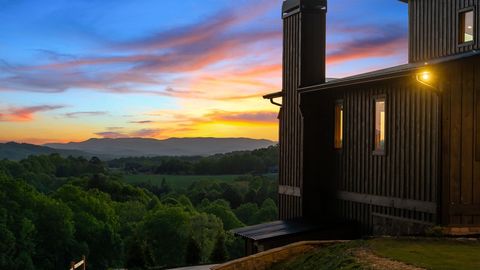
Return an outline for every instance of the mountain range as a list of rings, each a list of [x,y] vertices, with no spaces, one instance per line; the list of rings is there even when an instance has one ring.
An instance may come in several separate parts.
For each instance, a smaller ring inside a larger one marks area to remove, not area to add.
[[[20,160],[26,158],[31,155],[46,155],[50,154],[57,153],[64,157],[71,156],[77,157],[82,156],[88,158],[94,156],[91,154],[76,150],[61,150],[48,147],[30,144],[22,143],[9,142],[7,143],[0,143],[0,159]]]
[[[162,140],[142,138],[121,138],[113,139],[105,138],[101,139],[93,138],[82,142],[58,143],[50,143],[42,146],[29,144],[21,144],[13,142],[0,144],[0,158],[5,158],[15,160],[23,159],[31,155],[58,153],[63,156],[84,156],[86,157],[97,156],[103,159],[110,159],[122,157],[149,156],[205,156],[236,151],[245,151],[268,147],[276,144],[276,142],[263,139],[237,138],[173,138]]]

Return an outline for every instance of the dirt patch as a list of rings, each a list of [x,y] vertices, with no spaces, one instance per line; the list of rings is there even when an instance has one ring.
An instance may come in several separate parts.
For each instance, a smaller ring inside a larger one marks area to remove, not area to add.
[[[359,248],[354,250],[353,251],[353,255],[357,258],[358,262],[369,266],[374,270],[386,270],[384,269],[393,270],[425,270],[424,268],[420,268],[415,266],[409,265],[402,262],[395,261],[387,258],[377,256],[370,250],[366,248]]]

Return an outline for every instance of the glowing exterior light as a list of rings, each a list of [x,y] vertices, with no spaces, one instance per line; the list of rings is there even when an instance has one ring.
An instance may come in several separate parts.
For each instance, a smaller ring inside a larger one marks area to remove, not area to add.
[[[425,72],[421,73],[421,80],[426,82],[430,81],[431,77],[431,74],[428,72]]]
[[[428,86],[432,88],[435,88],[433,84],[434,78],[434,74],[427,70],[426,71],[422,71],[416,74],[416,80],[420,83],[424,85]]]

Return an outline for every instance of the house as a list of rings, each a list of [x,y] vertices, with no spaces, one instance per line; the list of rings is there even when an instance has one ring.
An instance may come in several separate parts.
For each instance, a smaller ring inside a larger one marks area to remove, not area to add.
[[[350,223],[363,234],[418,234],[435,225],[451,228],[476,229],[480,228],[480,51],[480,15],[480,0],[403,0],[409,9],[409,64],[329,81],[325,79],[325,31],[327,7],[327,0],[287,0],[283,2],[282,15],[284,24],[283,91],[264,96],[280,106],[280,165],[278,194],[279,208],[279,220],[277,226],[261,225],[234,231],[247,240],[248,253],[254,253],[294,238],[309,238],[314,229],[304,224],[317,224],[318,231],[325,230],[324,224]]]

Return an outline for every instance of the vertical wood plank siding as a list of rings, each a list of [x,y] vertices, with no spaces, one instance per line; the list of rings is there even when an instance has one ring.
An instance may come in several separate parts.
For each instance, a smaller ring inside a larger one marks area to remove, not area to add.
[[[300,26],[301,14],[298,13],[284,19],[284,38],[283,67],[283,87],[284,95],[282,112],[280,118],[280,158],[279,185],[294,187],[302,189],[302,162],[301,158],[302,140],[302,117],[298,106],[299,98],[297,91],[299,83],[299,54]],[[290,219],[302,216],[302,198],[298,196],[283,194],[279,194],[279,219]]]
[[[426,202],[437,203],[438,141],[439,128],[435,119],[438,115],[437,96],[430,89],[420,86],[412,80],[405,79],[384,84],[362,85],[346,90],[341,98],[345,99],[345,131],[346,137],[337,167],[340,171],[344,168],[348,168],[347,172],[338,175],[339,190],[354,193]],[[349,201],[343,201],[340,205],[341,215],[350,219],[354,219],[362,225],[364,231],[369,232],[373,231],[372,215],[377,214],[415,220],[426,223],[436,223],[436,214],[403,209]],[[385,95],[386,99],[386,142],[385,155],[374,155],[374,135],[375,105],[374,96]]]
[[[477,57],[472,59],[451,64],[445,68],[443,75],[455,73],[442,85],[443,93],[443,173],[443,223],[457,226],[480,225],[480,150],[480,138],[480,70],[479,57]]]
[[[314,196],[304,200],[309,201],[315,200],[312,206],[306,208],[321,208],[322,204],[328,203],[323,197],[329,192],[335,194],[335,190],[340,194],[336,201],[336,215],[357,222],[365,233],[379,232],[375,227],[374,216],[381,216],[390,219],[398,219],[415,224],[435,224],[437,220],[439,158],[438,154],[439,140],[439,115],[438,96],[432,90],[417,83],[413,77],[409,77],[380,83],[370,83],[303,94],[302,105],[305,117],[305,143],[308,145],[305,150],[305,183],[314,182],[332,182],[334,186],[331,190],[328,184],[310,185],[315,191],[305,192],[305,196]],[[386,97],[386,142],[385,155],[374,155],[375,98],[379,96]],[[334,104],[340,98],[344,103],[344,134],[343,149],[333,150],[333,135],[332,131]],[[312,132],[316,132],[316,144],[313,137]],[[327,193],[320,189],[330,189]],[[327,159],[334,160],[332,165]],[[415,206],[407,206],[413,202]]]
[[[409,57],[410,62],[415,62],[426,61],[444,56],[470,51],[474,49],[480,49],[480,24],[479,20],[480,8],[480,0],[409,0],[409,7],[410,25],[409,34],[410,38]],[[458,11],[470,7],[474,7],[475,15],[475,39],[473,44],[465,46],[458,44],[459,30]]]

